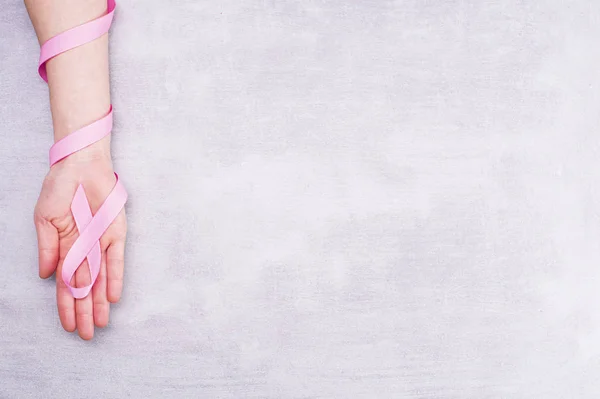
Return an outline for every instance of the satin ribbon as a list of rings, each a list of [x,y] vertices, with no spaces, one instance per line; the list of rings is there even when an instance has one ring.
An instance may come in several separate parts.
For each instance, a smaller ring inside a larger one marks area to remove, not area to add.
[[[113,189],[94,216],[92,212],[82,184],[78,186],[71,204],[71,211],[79,232],[79,236],[65,257],[62,268],[62,278],[74,298],[83,298],[88,295],[100,272],[101,258],[100,238],[122,210],[127,200],[127,193],[115,172],[116,183]],[[94,20],[61,33],[45,42],[41,47],[38,72],[47,83],[46,62],[58,55],[79,46],[83,45],[96,39],[107,33],[112,23],[116,4],[114,0],[107,0],[107,14]],[[49,155],[50,161],[50,167],[72,154],[94,143],[111,134],[113,123],[112,104],[107,114],[101,119],[70,134],[57,142],[51,147]],[[91,280],[90,284],[83,287],[74,287],[70,283],[76,271],[87,257]]]

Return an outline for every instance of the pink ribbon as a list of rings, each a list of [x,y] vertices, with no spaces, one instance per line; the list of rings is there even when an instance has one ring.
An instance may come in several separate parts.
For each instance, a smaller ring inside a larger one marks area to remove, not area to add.
[[[74,298],[83,298],[88,295],[100,272],[101,259],[100,238],[122,210],[127,200],[127,193],[115,172],[117,180],[113,189],[94,216],[82,185],[78,186],[71,204],[71,210],[79,232],[79,236],[65,257],[62,269],[62,278]],[[38,73],[47,83],[46,62],[52,58],[64,52],[92,41],[107,33],[112,23],[116,4],[114,0],[107,0],[107,14],[94,20],[61,33],[45,42],[41,47]],[[70,155],[94,143],[111,134],[113,123],[112,104],[107,115],[95,122],[72,133],[55,143],[50,150],[50,167]],[[91,279],[91,283],[83,287],[73,287],[70,283],[76,271],[87,257]]]

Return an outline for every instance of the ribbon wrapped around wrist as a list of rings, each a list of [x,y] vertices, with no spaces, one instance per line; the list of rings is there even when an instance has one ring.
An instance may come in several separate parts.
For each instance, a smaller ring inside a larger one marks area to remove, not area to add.
[[[127,193],[115,172],[116,184],[97,212],[93,216],[83,185],[78,186],[71,204],[71,211],[79,232],[79,236],[67,254],[63,263],[61,277],[74,298],[83,298],[88,295],[99,274],[101,265],[101,255],[100,240],[102,236],[124,207],[127,199]],[[116,4],[114,0],[107,0],[107,14],[94,20],[61,33],[43,43],[41,47],[38,72],[44,81],[48,82],[46,71],[46,62],[58,55],[74,48],[90,42],[107,33],[112,23]],[[112,105],[107,114],[102,118],[70,134],[53,145],[50,150],[50,166],[111,134],[113,122]],[[91,280],[90,284],[83,287],[75,287],[71,285],[71,279],[87,257]]]

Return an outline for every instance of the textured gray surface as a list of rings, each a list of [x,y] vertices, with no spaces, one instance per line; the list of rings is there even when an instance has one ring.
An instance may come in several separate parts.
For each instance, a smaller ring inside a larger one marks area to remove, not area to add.
[[[111,324],[89,344],[62,331],[56,314],[53,283],[37,279],[35,237],[31,214],[44,173],[51,137],[46,85],[36,76],[37,43],[21,1],[3,1],[0,23],[0,398],[151,397],[260,398],[596,398],[600,396],[600,314],[598,310],[600,273],[600,137],[600,2],[593,0],[526,2],[518,0],[475,1],[257,0],[121,1],[111,39],[113,98],[117,120],[113,142],[116,165],[131,194],[128,207],[130,230],[126,259],[126,286],[122,304],[113,308]]]

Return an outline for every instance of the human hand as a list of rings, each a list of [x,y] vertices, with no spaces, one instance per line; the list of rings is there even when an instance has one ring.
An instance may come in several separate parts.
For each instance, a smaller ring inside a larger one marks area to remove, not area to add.
[[[102,259],[99,275],[89,295],[81,299],[74,299],[61,276],[63,262],[69,250],[79,235],[70,207],[77,187],[82,183],[92,211],[95,214],[114,187],[116,180],[110,156],[110,144],[106,138],[72,155],[52,166],[44,181],[34,213],[34,219],[37,232],[39,255],[39,274],[41,278],[48,278],[56,271],[57,304],[60,321],[66,331],[73,332],[76,328],[81,339],[90,340],[94,334],[94,327],[105,327],[109,320],[110,303],[118,302],[122,293],[124,262],[124,250],[127,226],[125,213],[123,209],[100,239]],[[90,284],[91,280],[87,259],[77,270],[70,284],[75,287],[81,287]]]

